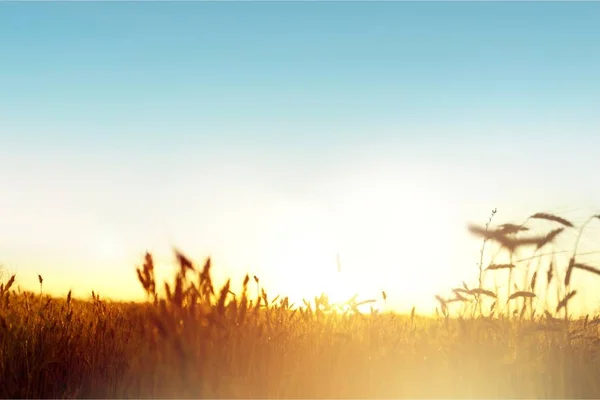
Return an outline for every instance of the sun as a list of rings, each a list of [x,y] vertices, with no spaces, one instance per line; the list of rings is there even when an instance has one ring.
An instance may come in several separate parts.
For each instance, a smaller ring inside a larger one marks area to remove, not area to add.
[[[460,243],[458,239],[463,231],[459,216],[453,211],[458,209],[448,184],[415,174],[394,174],[386,172],[367,171],[364,181],[354,182],[337,204],[340,248],[346,270],[360,286],[368,297],[381,297],[384,290],[389,296],[388,307],[398,310],[410,310],[413,306],[429,308],[434,294],[456,278],[456,267],[448,262],[459,255]]]
[[[264,240],[265,245],[263,263],[266,281],[270,283],[269,290],[280,295],[289,297],[290,301],[299,304],[303,304],[303,299],[310,300],[324,293],[332,303],[345,301],[352,297],[354,288],[349,284],[346,274],[338,271],[337,259],[339,252],[339,245],[336,239],[335,231],[332,227],[332,221],[328,219],[326,214],[314,207],[298,202],[289,203],[280,206],[275,210],[270,223],[269,236]]]
[[[97,261],[114,261],[124,256],[124,243],[119,239],[117,234],[110,231],[104,230],[102,231],[98,231],[93,237],[89,244],[90,252]]]
[[[340,192],[339,198],[327,212],[315,205],[299,202],[290,202],[278,208],[270,222],[270,234],[266,239],[265,278],[269,276],[270,286],[279,294],[288,296],[296,303],[311,299],[323,293],[329,297],[331,303],[345,302],[357,293],[359,300],[375,300],[374,307],[398,310],[409,310],[414,306],[428,309],[433,303],[433,295],[455,279],[456,267],[447,261],[457,254],[459,247],[457,238],[462,231],[458,216],[453,213],[457,208],[451,195],[444,184],[414,176],[382,175],[373,172],[361,181],[352,182],[349,188]],[[338,270],[338,256],[342,270]],[[382,298],[385,290],[387,302]]]

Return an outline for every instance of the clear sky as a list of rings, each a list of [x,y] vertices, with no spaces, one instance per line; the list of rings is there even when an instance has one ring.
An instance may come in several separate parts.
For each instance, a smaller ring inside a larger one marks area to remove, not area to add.
[[[383,2],[103,3],[99,2],[9,3],[0,3],[0,262],[23,286],[35,288],[38,272],[44,276],[48,290],[85,296],[93,289],[110,297],[133,298],[141,293],[134,269],[147,249],[155,251],[162,264],[172,262],[169,245],[175,245],[198,261],[211,254],[219,277],[231,275],[238,286],[246,272],[258,274],[266,285],[298,296],[318,290],[350,292],[358,285],[367,293],[386,290],[395,308],[432,307],[433,295],[475,278],[479,246],[466,232],[466,222],[485,222],[492,208],[498,208],[497,222],[519,221],[536,211],[554,211],[579,223],[600,209],[600,188],[598,184],[600,132],[600,3],[539,2]],[[589,227],[589,247],[595,250],[600,223]],[[346,283],[333,282],[339,252]]]

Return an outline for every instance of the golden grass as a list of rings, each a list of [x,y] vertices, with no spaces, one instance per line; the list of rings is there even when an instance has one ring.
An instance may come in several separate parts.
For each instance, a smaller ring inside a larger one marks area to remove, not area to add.
[[[523,225],[503,224],[497,228],[470,226],[470,231],[504,250],[508,262],[491,262],[484,270],[482,261],[475,287],[464,284],[451,290],[453,297],[436,296],[439,306],[434,317],[418,315],[414,307],[409,316],[381,313],[371,307],[373,299],[361,300],[356,295],[343,304],[331,304],[325,294],[296,306],[286,298],[271,298],[263,289],[259,291],[259,277],[252,276],[259,295],[249,297],[250,275],[216,289],[213,284],[210,258],[200,267],[176,250],[178,268],[171,283],[155,281],[153,256],[147,253],[136,274],[149,299],[144,303],[122,303],[106,301],[94,292],[88,301],[74,299],[69,292],[65,298],[51,298],[43,293],[43,278],[39,275],[40,293],[15,291],[15,275],[0,285],[0,396],[6,398],[199,398],[513,398],[554,397],[567,398],[600,398],[599,317],[574,318],[568,311],[569,302],[578,292],[569,286],[573,273],[600,274],[600,269],[577,261],[576,249],[562,272],[551,253],[544,289],[536,285],[539,269],[547,257],[538,252],[544,246],[552,247],[560,231],[575,228],[570,221],[545,213],[536,213],[529,219],[544,219],[562,225],[546,234],[522,237],[529,229]],[[531,248],[538,263],[532,275],[533,266],[514,259],[516,250]],[[493,274],[508,274],[506,293],[485,286]],[[554,306],[549,296],[551,285],[560,293]],[[520,273],[524,279],[520,288],[512,279]],[[565,281],[552,278],[558,273],[565,274]]]

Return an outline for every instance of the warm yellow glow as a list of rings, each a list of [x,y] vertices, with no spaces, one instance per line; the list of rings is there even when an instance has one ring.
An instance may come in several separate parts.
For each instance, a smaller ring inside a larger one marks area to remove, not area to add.
[[[275,290],[289,296],[292,301],[301,302],[304,297],[308,299],[323,292],[329,295],[337,295],[342,289],[331,285],[335,283],[331,276],[336,270],[336,247],[331,237],[327,235],[324,223],[319,223],[311,219],[310,215],[298,207],[295,212],[291,212],[280,219],[278,224],[274,228],[273,233],[267,245],[265,266],[266,280],[272,282]]]
[[[287,296],[297,305],[324,292],[332,303],[344,302],[358,292],[359,300],[376,299],[378,309],[382,304],[382,290],[388,294],[386,309],[407,310],[415,306],[420,310],[432,311],[435,307],[434,295],[458,284],[474,275],[477,249],[466,255],[472,266],[460,272],[455,265],[449,265],[447,260],[456,260],[457,243],[466,236],[463,215],[452,215],[452,197],[442,184],[414,175],[394,176],[384,168],[366,171],[357,179],[336,182],[334,190],[319,197],[272,195],[256,209],[242,208],[236,213],[213,213],[219,217],[204,223],[193,224],[180,215],[168,216],[170,235],[161,235],[162,230],[152,226],[128,230],[121,226],[104,224],[84,228],[73,225],[72,229],[78,232],[72,252],[85,261],[85,269],[80,268],[80,262],[65,257],[55,262],[66,274],[59,284],[52,279],[52,272],[39,269],[30,275],[31,288],[37,289],[37,272],[47,276],[45,289],[65,293],[71,288],[87,297],[92,289],[107,296],[130,298],[142,293],[133,268],[140,264],[145,250],[151,251],[156,259],[157,281],[170,280],[175,269],[172,246],[177,247],[201,266],[208,255],[213,259],[212,273],[217,286],[232,278],[233,292],[239,292],[245,273],[260,277],[260,286],[252,281],[249,289],[254,296],[257,286],[265,288],[271,299],[278,295]],[[337,263],[338,253],[341,266],[339,273]]]
[[[433,296],[440,287],[446,288],[457,273],[448,263],[457,247],[457,233],[462,228],[460,217],[449,213],[451,199],[440,186],[433,182],[406,178],[402,180],[374,176],[361,182],[353,182],[351,187],[337,203],[326,211],[301,202],[290,202],[276,210],[270,223],[270,236],[264,240],[267,256],[264,265],[264,277],[278,293],[289,295],[296,302],[323,293],[327,294],[332,302],[346,301],[357,292],[360,300],[377,299],[380,303],[383,289],[392,297],[391,309],[409,309],[414,305],[427,307],[433,303]],[[337,270],[336,254],[340,254],[341,274]]]

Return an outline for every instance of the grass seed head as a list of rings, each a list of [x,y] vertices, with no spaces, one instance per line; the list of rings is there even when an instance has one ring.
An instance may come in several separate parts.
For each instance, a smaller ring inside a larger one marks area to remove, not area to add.
[[[569,221],[561,217],[553,215],[554,214],[544,213],[536,213],[529,218],[534,219],[542,219],[550,221],[556,222],[565,226],[566,227],[574,227],[574,225]]]

